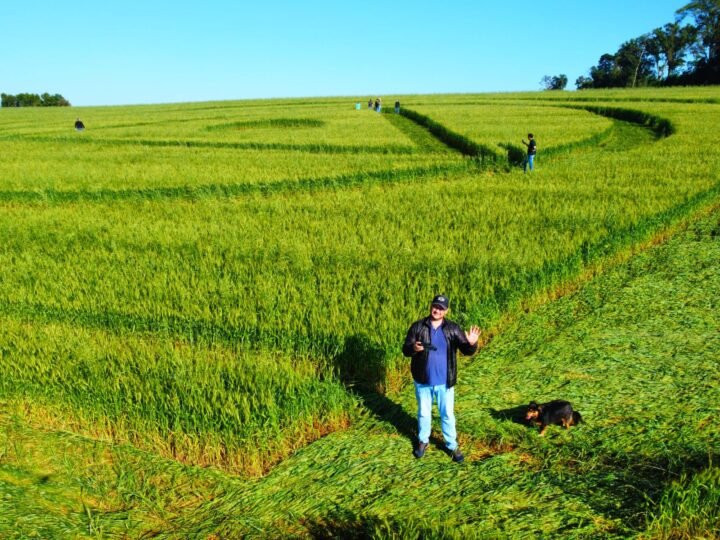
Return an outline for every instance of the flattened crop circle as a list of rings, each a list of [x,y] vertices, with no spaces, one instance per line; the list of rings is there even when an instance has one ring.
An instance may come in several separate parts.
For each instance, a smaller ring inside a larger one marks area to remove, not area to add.
[[[206,129],[211,131],[216,130],[236,130],[288,128],[321,128],[326,124],[324,120],[304,118],[277,118],[275,119],[269,119],[245,121],[241,121],[219,124],[207,127]]]

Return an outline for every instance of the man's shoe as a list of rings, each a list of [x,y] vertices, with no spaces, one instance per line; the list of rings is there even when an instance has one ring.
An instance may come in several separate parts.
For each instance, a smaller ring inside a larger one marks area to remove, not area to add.
[[[453,462],[460,463],[464,461],[464,456],[458,446],[455,450],[451,451],[451,458]]]
[[[416,447],[413,451],[413,455],[417,458],[421,458],[424,456],[425,452],[429,445],[429,443],[427,443],[419,442]]]

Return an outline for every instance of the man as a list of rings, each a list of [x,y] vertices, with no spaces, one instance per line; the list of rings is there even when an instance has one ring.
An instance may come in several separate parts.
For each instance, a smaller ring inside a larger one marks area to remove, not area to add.
[[[477,351],[480,329],[476,326],[472,326],[469,332],[465,332],[455,323],[444,318],[449,310],[449,300],[443,294],[433,297],[430,310],[430,315],[413,323],[408,332],[403,347],[403,354],[407,357],[411,357],[411,370],[414,381],[416,397],[418,405],[418,443],[413,453],[416,458],[422,458],[428,446],[431,429],[431,414],[433,401],[437,401],[442,427],[443,438],[448,451],[455,462],[462,462],[465,458],[458,447],[454,413],[454,388],[457,378],[457,349],[469,356]]]
[[[531,173],[534,168],[534,158],[536,154],[536,142],[532,133],[529,133],[528,136],[529,142],[526,142],[523,138],[522,142],[527,148],[527,157],[524,163],[524,173],[526,173],[529,165]]]

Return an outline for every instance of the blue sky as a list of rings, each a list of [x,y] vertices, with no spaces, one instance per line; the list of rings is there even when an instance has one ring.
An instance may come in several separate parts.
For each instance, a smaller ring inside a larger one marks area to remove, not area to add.
[[[306,96],[391,96],[399,94],[538,90],[541,77],[566,73],[571,84],[597,62],[602,53],[615,51],[622,42],[672,21],[676,10],[687,2],[683,0],[537,0],[523,2],[491,1],[398,1],[379,4],[330,1],[285,2],[274,0],[256,2],[209,0],[190,2],[183,0],[36,1],[29,3],[14,1],[4,4],[0,13],[0,31],[5,49],[0,62],[0,93],[60,93],[76,105],[104,105]]]

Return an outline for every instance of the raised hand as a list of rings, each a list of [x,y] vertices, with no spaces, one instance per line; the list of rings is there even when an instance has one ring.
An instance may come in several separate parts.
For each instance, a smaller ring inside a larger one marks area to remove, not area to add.
[[[471,326],[470,330],[465,333],[467,339],[470,344],[474,346],[478,341],[481,332],[479,326]]]

